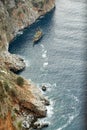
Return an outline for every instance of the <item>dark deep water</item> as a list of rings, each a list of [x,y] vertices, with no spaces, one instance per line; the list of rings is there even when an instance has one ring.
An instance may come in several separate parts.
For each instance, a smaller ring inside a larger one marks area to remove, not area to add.
[[[26,78],[30,80],[36,84],[40,87],[44,84],[47,86],[47,91],[43,94],[47,95],[51,102],[51,106],[49,107],[48,108],[48,116],[45,120],[49,121],[50,122],[50,126],[49,127],[44,129],[45,130],[85,130],[84,117],[84,105],[85,103],[84,98],[85,84],[86,86],[85,80],[86,70],[85,65],[87,65],[87,59],[85,55],[86,47],[85,43],[86,38],[84,34],[86,31],[86,25],[87,25],[85,17],[86,17],[85,10],[85,6],[86,4],[84,0],[56,0],[56,10],[50,13],[38,20],[30,27],[24,30],[23,35],[21,35],[14,40],[9,49],[11,53],[15,53],[21,55],[25,60],[26,64],[26,68],[23,72],[19,73]],[[37,27],[41,27],[44,33],[44,36],[41,40],[37,45],[33,46],[32,39],[34,34]]]

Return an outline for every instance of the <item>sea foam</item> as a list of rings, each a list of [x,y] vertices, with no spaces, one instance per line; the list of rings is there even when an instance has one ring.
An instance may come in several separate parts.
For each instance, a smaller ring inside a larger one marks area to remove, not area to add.
[[[48,62],[44,62],[43,64],[43,68],[44,67],[48,66]]]
[[[53,102],[50,98],[50,104],[51,105],[47,106],[47,114],[48,118],[51,118],[54,112],[53,109],[54,111],[54,106],[55,102]]]
[[[59,128],[56,130],[62,130],[72,123],[72,121],[79,115],[77,114],[75,115],[70,115],[68,121],[67,120],[66,124],[63,125]]]

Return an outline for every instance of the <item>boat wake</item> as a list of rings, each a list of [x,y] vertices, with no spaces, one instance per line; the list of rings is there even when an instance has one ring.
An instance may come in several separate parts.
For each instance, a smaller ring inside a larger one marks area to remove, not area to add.
[[[43,68],[47,67],[49,63],[48,62],[47,51],[44,46],[45,45],[41,45],[42,49],[42,57],[44,61],[43,62]]]
[[[43,55],[42,53],[42,58],[46,58],[47,56],[47,50],[44,50]]]
[[[48,62],[44,62],[43,64],[43,68],[44,67],[48,66]]]
[[[42,58],[45,59],[47,58],[47,51],[44,46],[45,45],[41,44],[42,50]]]

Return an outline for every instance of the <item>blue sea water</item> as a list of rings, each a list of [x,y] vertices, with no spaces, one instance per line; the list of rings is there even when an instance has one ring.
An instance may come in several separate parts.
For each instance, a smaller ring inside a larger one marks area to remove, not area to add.
[[[50,125],[46,128],[43,129],[46,130],[86,130],[84,122],[84,101],[85,103],[84,98],[85,84],[86,86],[85,79],[86,71],[87,59],[85,55],[86,49],[86,35],[85,37],[87,23],[86,22],[86,11],[85,13],[86,5],[86,1],[84,0],[56,0],[56,9],[52,11],[46,15],[37,20],[34,24],[24,30],[22,35],[16,37],[12,43],[9,48],[9,51],[12,53],[18,54],[22,57],[23,57],[26,63],[26,67],[24,71],[19,74],[30,80],[34,83],[39,87],[41,88],[42,84],[47,86],[47,90],[44,94],[48,97],[51,103],[51,104],[48,108],[48,116],[43,120],[49,121]],[[38,27],[42,29],[44,34],[43,38],[39,41],[39,43],[34,46],[32,40],[35,32]]]

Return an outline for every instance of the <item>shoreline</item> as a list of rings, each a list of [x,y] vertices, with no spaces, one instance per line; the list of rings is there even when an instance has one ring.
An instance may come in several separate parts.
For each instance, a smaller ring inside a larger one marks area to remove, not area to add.
[[[0,120],[0,124],[1,124],[0,128],[4,128],[12,130],[19,130],[19,122],[23,127],[23,123],[26,119],[24,117],[28,118],[26,117],[31,114],[30,121],[28,119],[28,123],[29,124],[25,123],[26,127],[27,128],[31,129],[32,123],[34,124],[35,120],[36,122],[38,118],[46,117],[47,113],[47,110],[46,105],[50,104],[49,103],[48,99],[42,95],[41,91],[27,80],[22,77],[15,74],[16,73],[12,73],[15,72],[19,71],[25,68],[25,64],[23,59],[16,55],[8,52],[9,48],[9,44],[13,41],[10,40],[14,40],[14,37],[17,36],[18,31],[20,31],[20,29],[24,30],[24,29],[29,27],[36,22],[36,20],[43,16],[49,12],[55,7],[54,0],[50,0],[47,5],[44,5],[44,9],[42,13],[37,14],[37,17],[33,19],[32,24],[29,25],[29,24],[22,26],[17,31],[15,35],[13,36],[10,31],[7,38],[7,32],[3,31],[1,28],[0,33],[0,52],[1,50],[0,57],[0,76],[1,74],[0,83],[1,84],[0,91],[0,95],[2,98],[2,100],[1,102],[0,100],[0,104],[2,107],[0,113],[1,115]],[[39,124],[41,128],[42,127],[48,126],[46,123],[44,124]],[[38,121],[36,125],[35,123],[35,127],[38,127]],[[48,4],[52,1],[51,5]],[[19,5],[20,8],[23,5]],[[35,11],[36,10],[33,10],[33,14]],[[4,102],[2,106],[2,101]],[[22,114],[25,113],[25,116]],[[26,112],[28,112],[27,114],[26,116]],[[9,40],[7,39],[10,38]],[[14,119],[13,117],[14,114]],[[10,71],[14,71],[12,72]],[[5,109],[6,107],[6,111]],[[24,5],[23,6],[24,8]],[[47,8],[49,9],[46,9]],[[13,25],[14,27],[14,24]],[[15,110],[17,111],[14,111]]]
[[[21,35],[23,35],[24,30],[26,30],[31,27],[31,26],[37,22],[37,20],[42,19],[39,17],[44,17],[50,13],[53,13],[51,12],[55,11],[56,6],[54,4],[54,6],[51,10],[46,13],[39,16],[34,22],[27,26],[23,28],[18,30],[18,32],[16,32],[16,34],[13,39],[9,42],[9,47],[11,43],[12,45],[12,43],[15,39],[18,35],[18,37]],[[9,52],[9,48],[8,46],[8,50]],[[22,33],[22,34],[20,33],[21,31]]]

